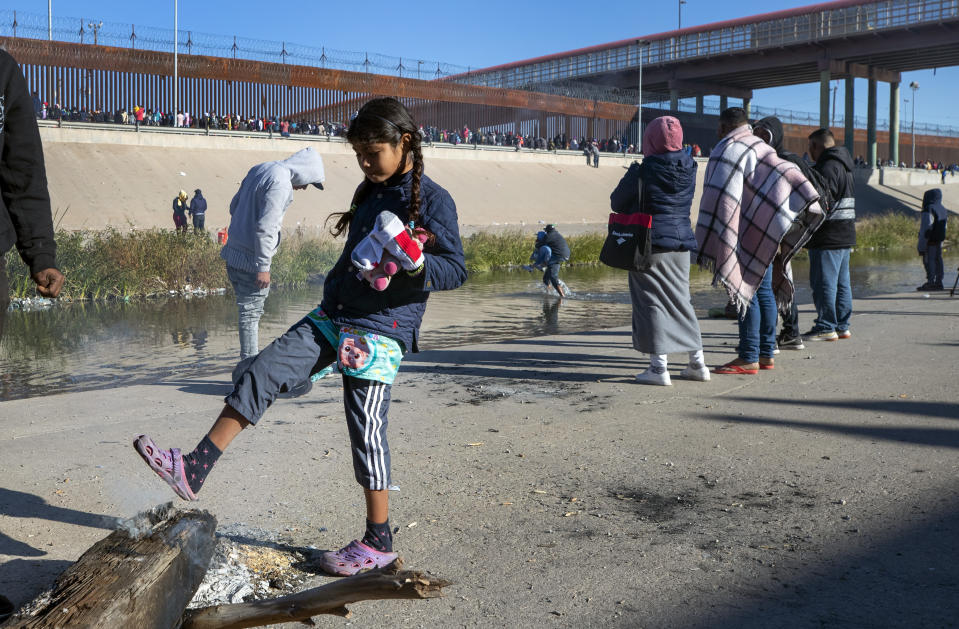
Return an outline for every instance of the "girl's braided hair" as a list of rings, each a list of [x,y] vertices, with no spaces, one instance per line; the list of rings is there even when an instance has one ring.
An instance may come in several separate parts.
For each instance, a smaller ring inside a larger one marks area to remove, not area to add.
[[[409,147],[413,160],[411,190],[409,209],[409,221],[415,225],[419,220],[420,200],[420,185],[424,167],[420,134],[412,116],[406,107],[395,98],[386,97],[369,100],[360,110],[349,126],[346,139],[352,144],[388,143],[395,147],[401,143],[403,134],[409,135]],[[338,217],[330,233],[337,237],[348,228],[358,205],[364,200],[372,184],[365,178],[354,194],[349,211],[331,214],[328,220]]]

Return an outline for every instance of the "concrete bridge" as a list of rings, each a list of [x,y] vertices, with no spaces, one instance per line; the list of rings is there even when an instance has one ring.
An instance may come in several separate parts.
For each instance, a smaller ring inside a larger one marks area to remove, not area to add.
[[[829,126],[830,80],[845,78],[845,141],[852,151],[855,94],[854,78],[867,78],[867,159],[874,165],[878,159],[876,119],[879,82],[887,83],[890,107],[889,157],[899,163],[899,97],[901,72],[959,65],[959,0],[841,0],[630,39],[479,70],[451,79],[472,84],[507,88],[558,85],[572,81],[622,88],[638,88],[641,93],[669,94],[670,110],[677,111],[679,98],[696,97],[696,112],[702,114],[704,95],[718,95],[724,109],[730,97],[742,100],[747,111],[755,89],[820,82],[820,126]]]

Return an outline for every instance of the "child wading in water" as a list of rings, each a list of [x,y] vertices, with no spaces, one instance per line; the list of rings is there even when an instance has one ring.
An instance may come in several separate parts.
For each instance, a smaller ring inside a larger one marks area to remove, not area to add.
[[[404,353],[416,350],[419,329],[430,291],[455,289],[467,279],[455,205],[448,192],[425,176],[419,134],[410,112],[396,99],[384,98],[368,101],[351,123],[347,134],[365,178],[357,189],[349,211],[331,216],[337,219],[332,234],[348,233],[343,253],[325,279],[322,304],[257,355],[240,376],[211,430],[191,453],[182,455],[179,449],[161,449],[146,435],[139,436],[133,444],[148,465],[184,500],[194,500],[216,460],[243,429],[257,422],[280,393],[294,388],[336,360],[343,374],[344,403],[356,481],[363,487],[366,501],[366,531],[360,540],[354,540],[340,550],[324,553],[320,565],[331,574],[350,575],[364,569],[383,566],[395,559],[388,516],[388,489],[390,482],[390,458],[386,432],[391,386]],[[406,225],[425,229],[428,235],[419,269],[394,275],[386,291],[377,291],[359,277],[351,262],[351,252],[373,227],[378,214],[391,211]]]

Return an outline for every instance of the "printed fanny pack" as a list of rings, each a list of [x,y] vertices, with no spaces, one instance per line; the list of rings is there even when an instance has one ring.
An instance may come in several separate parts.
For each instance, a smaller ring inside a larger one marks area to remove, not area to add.
[[[398,371],[403,355],[402,349],[397,341],[389,337],[346,326],[338,326],[318,307],[306,315],[311,322],[337,350],[337,366],[342,373],[356,378],[392,384]]]

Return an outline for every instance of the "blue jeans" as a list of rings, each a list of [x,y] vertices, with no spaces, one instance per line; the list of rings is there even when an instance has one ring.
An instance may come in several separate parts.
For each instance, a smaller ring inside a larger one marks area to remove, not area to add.
[[[242,270],[227,266],[228,277],[233,287],[238,311],[238,321],[240,344],[240,361],[258,353],[258,323],[263,314],[265,301],[269,293],[269,286],[265,288],[258,288],[255,283],[256,273]]]
[[[810,267],[809,273],[814,302],[817,313],[813,328],[814,332],[831,331],[844,331],[848,329],[852,310],[852,300],[849,271],[850,249],[815,249],[809,248]]]
[[[927,248],[923,256],[923,262],[926,273],[927,282],[931,284],[942,285],[944,272],[944,266],[942,256],[942,242],[938,243],[927,243]]]
[[[542,245],[536,249],[531,257],[531,261],[533,262],[533,266],[539,267],[541,268],[546,266],[549,262],[552,256],[552,251],[550,247],[545,245]]]
[[[766,271],[761,282],[746,311],[745,315],[739,322],[739,344],[737,351],[740,359],[747,363],[756,363],[760,357],[773,358],[776,345],[777,308],[772,288],[772,268],[770,265]]]

